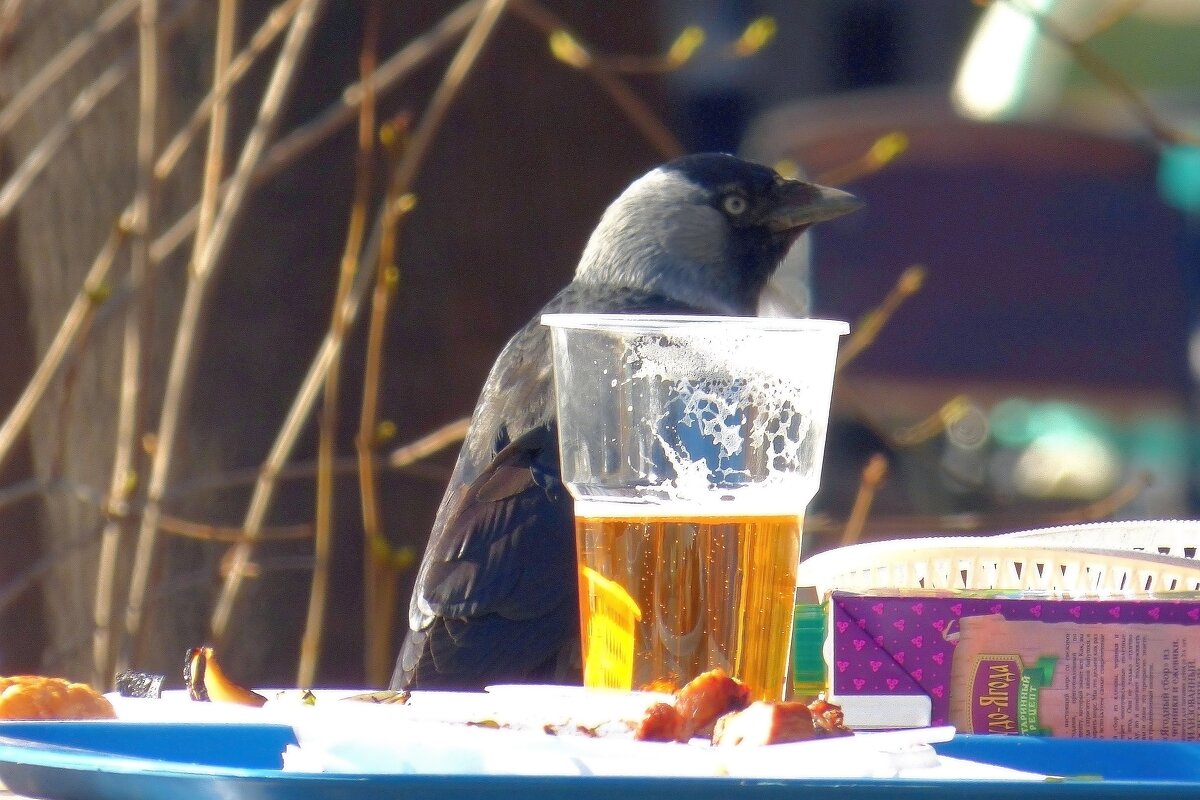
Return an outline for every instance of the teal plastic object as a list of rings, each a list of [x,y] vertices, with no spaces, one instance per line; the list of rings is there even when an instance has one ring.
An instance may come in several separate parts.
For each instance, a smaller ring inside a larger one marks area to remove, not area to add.
[[[814,697],[828,690],[825,660],[823,650],[826,633],[826,609],[821,603],[797,603],[794,610],[792,644],[792,687],[794,698]]]

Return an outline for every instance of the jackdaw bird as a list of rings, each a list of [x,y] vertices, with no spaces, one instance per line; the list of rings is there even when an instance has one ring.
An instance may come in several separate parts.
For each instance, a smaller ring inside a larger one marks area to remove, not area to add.
[[[754,315],[765,284],[798,236],[812,224],[853,211],[861,203],[845,192],[782,177],[769,168],[723,154],[699,154],[673,160],[636,180],[607,208],[587,244],[572,281],[507,343],[487,378],[449,484],[438,511],[417,577],[409,614],[410,629],[398,655],[391,688],[479,689],[490,684],[512,682],[581,682],[574,523],[571,499],[561,481],[549,335],[540,322],[541,313],[560,312]]]

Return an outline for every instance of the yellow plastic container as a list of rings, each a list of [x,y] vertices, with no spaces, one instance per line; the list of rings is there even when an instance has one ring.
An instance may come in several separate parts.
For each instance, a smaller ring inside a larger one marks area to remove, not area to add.
[[[641,613],[636,603],[620,585],[588,567],[581,567],[582,585],[588,604],[588,612],[584,642],[585,668],[584,685],[627,690],[631,689],[634,668],[636,623],[641,620]]]

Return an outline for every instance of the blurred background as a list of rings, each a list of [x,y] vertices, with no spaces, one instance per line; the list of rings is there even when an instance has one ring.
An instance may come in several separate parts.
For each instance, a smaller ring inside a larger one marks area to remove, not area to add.
[[[722,149],[855,192],[867,208],[814,231],[782,265],[769,312],[849,319],[857,334],[844,348],[822,488],[807,521],[807,552],[859,540],[945,532],[990,532],[1087,519],[1193,517],[1197,504],[1195,390],[1200,341],[1194,337],[1200,280],[1200,6],[1192,0],[849,0],[590,3],[582,0],[362,1],[6,0],[0,7],[2,314],[0,465],[0,672],[62,673],[104,685],[125,665],[178,677],[186,648],[214,642],[230,672],[249,685],[382,685],[404,628],[410,584],[466,418],[499,347],[568,279],[599,212],[637,175],[679,153]]]

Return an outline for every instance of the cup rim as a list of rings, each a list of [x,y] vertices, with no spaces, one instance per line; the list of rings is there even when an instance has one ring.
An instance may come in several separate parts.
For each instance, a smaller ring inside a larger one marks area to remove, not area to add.
[[[850,326],[847,321],[799,317],[779,317],[614,313],[547,313],[540,316],[540,323],[548,327],[566,329],[662,332],[717,325],[753,330],[789,332],[794,331],[812,331],[840,335],[849,334]]]

